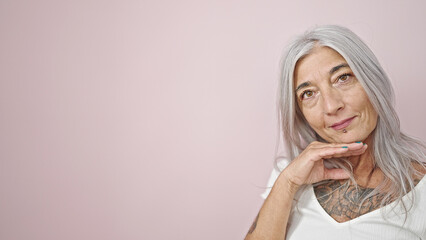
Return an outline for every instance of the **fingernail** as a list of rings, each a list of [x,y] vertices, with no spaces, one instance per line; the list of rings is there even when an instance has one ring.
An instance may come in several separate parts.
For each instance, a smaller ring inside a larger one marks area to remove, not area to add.
[[[361,143],[361,141],[357,141],[356,143]]]
[[[349,148],[347,146],[343,146],[342,148]]]
[[[363,143],[363,145],[366,145],[366,143]]]

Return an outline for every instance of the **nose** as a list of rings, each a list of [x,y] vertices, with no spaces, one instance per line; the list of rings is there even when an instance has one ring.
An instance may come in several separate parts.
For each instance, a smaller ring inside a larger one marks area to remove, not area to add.
[[[324,114],[329,115],[334,115],[344,108],[344,102],[342,101],[342,97],[341,93],[336,90],[332,88],[324,91],[322,91],[323,108]]]

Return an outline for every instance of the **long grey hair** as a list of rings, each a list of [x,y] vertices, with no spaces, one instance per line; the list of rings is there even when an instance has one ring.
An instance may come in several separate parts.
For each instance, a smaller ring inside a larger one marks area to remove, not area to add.
[[[390,81],[373,53],[368,47],[358,36],[348,29],[340,26],[332,25],[326,25],[313,28],[297,38],[289,45],[282,59],[281,66],[280,81],[278,91],[278,113],[280,126],[283,136],[284,145],[290,159],[294,159],[305,149],[306,145],[314,141],[326,142],[309,126],[299,108],[294,91],[294,70],[298,60],[309,54],[315,46],[325,46],[335,50],[344,58],[363,87],[378,115],[377,125],[372,133],[372,143],[368,149],[374,159],[374,166],[380,169],[386,177],[364,200],[376,194],[386,192],[381,205],[382,207],[392,201],[401,201],[403,197],[415,187],[415,179],[423,175],[412,165],[424,166],[426,148],[423,142],[401,132],[399,119],[394,109],[394,94]],[[342,168],[351,173],[352,182],[356,185],[350,165],[343,159],[327,159],[327,164],[332,167]],[[282,157],[276,155],[276,160]],[[403,201],[404,209],[407,210]],[[386,191],[383,190],[388,187]]]

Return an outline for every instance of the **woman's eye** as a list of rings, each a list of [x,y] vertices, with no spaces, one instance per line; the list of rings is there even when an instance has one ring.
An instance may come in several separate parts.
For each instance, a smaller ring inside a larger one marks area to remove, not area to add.
[[[344,82],[348,81],[351,76],[351,74],[344,74],[338,77],[338,81],[343,82]]]
[[[314,92],[310,90],[308,90],[304,91],[301,95],[301,98],[302,100],[308,98],[312,97],[314,94]]]

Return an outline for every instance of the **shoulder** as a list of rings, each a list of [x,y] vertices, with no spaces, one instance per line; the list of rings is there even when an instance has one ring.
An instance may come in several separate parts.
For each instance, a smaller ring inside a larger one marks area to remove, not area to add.
[[[274,184],[278,177],[285,168],[286,168],[290,161],[286,158],[280,158],[276,163],[276,164],[272,170],[272,171],[267,182],[267,185],[264,192],[260,195],[263,199],[266,199],[270,192]]]

